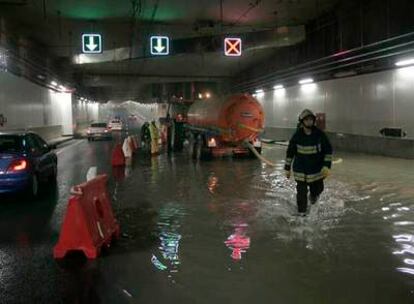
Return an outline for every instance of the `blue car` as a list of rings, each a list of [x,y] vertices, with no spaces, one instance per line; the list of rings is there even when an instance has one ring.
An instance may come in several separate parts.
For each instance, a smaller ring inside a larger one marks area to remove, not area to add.
[[[57,175],[57,155],[52,151],[54,147],[50,146],[38,135],[32,132],[0,132],[0,194],[5,193],[23,193],[35,198],[39,192],[39,185],[45,181],[55,182]]]

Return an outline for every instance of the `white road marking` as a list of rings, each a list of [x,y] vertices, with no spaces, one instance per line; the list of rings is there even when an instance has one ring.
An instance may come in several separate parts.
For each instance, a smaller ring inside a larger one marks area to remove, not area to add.
[[[95,178],[97,175],[97,168],[95,165],[94,167],[90,167],[87,172],[86,179],[88,181]]]
[[[132,296],[127,290],[123,289],[123,291],[128,297],[132,298]]]

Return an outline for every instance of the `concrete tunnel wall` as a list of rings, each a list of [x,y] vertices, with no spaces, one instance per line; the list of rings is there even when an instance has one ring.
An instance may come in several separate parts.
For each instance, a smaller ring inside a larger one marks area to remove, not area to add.
[[[100,105],[97,103],[89,103],[85,102],[73,97],[72,100],[72,108],[74,127],[74,131],[75,135],[82,136],[86,135],[86,130],[90,123],[100,121]]]
[[[284,140],[289,139],[296,127],[298,114],[306,107],[316,112],[326,113],[326,128],[335,146],[340,150],[368,153],[399,157],[414,158],[414,66],[371,74],[341,79],[325,81],[307,85],[290,87],[285,89],[268,91],[262,94],[258,94],[257,98],[264,108],[266,120],[265,124],[266,130],[264,137]],[[387,139],[380,136],[379,130],[385,127],[399,127],[408,133],[407,139]]]
[[[0,71],[0,113],[7,119],[7,123],[0,130],[11,129],[30,129],[38,132],[48,139],[61,136],[62,134],[69,135],[73,133],[72,106],[72,98],[71,94],[65,93],[60,93],[44,88],[12,74],[4,71]]]
[[[63,135],[72,135],[75,133],[81,133],[92,122],[99,120],[99,105],[95,103],[88,103],[78,100],[75,96],[70,93],[60,93],[40,86],[25,79],[4,71],[0,71],[0,113],[7,119],[7,123],[0,130],[21,129],[30,129],[38,133],[47,139],[51,139],[59,137]]]
[[[327,130],[331,132],[370,136],[380,136],[379,130],[385,127],[401,127],[408,133],[408,137],[414,138],[414,67],[405,68],[348,78],[325,81],[307,85],[290,87],[285,89],[268,91],[256,97],[264,107],[266,118],[266,128],[296,128],[298,114],[305,108],[308,108],[316,112],[326,113],[326,121]]]

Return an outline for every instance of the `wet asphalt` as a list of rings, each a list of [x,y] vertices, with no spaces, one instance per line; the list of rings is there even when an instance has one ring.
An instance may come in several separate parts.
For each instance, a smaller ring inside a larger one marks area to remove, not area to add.
[[[335,167],[318,205],[313,208],[306,219],[295,217],[295,184],[283,177],[284,146],[267,146],[263,154],[278,165],[275,169],[252,159],[217,159],[210,161],[192,161],[186,152],[152,157],[140,150],[135,157],[131,168],[112,169],[110,163],[113,141],[98,141],[74,140],[58,147],[59,169],[57,186],[46,185],[39,198],[33,201],[12,197],[2,197],[0,207],[0,303],[165,303],[354,303],[414,303],[414,236],[412,232],[414,201],[412,161],[351,154],[338,154],[344,161]],[[62,261],[55,261],[51,253],[58,238],[71,186],[84,182],[90,167],[96,167],[98,174],[107,173],[110,177],[108,185],[115,214],[121,225],[121,238],[98,259],[89,261],[76,252]]]

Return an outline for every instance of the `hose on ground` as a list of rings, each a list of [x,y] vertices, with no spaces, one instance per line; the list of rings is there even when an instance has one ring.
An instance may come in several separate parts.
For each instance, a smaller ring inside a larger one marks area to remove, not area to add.
[[[259,159],[263,162],[273,167],[276,167],[277,165],[273,163],[261,155],[255,148],[251,143],[246,140],[244,142],[251,152]]]
[[[263,162],[273,167],[276,167],[276,164],[271,162],[260,154],[251,143],[246,140],[247,141],[244,141],[245,144],[254,155]],[[340,158],[333,160],[331,163],[335,165],[340,164],[344,161],[343,160],[342,158]]]
[[[249,149],[258,159],[267,164],[270,166],[274,167],[278,166],[274,163],[273,163],[261,155],[255,148],[248,140],[244,140],[244,143]],[[262,133],[264,129],[259,129],[251,127],[248,126],[239,122],[237,127],[253,131],[251,132]],[[332,161],[332,164],[339,164],[343,162],[343,158],[339,158]],[[285,143],[284,143],[284,145],[289,145]]]

